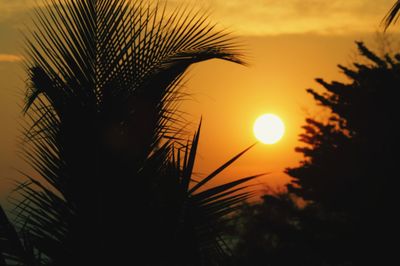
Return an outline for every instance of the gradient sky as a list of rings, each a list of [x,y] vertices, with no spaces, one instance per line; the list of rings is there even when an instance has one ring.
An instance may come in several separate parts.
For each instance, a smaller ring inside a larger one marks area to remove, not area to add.
[[[270,112],[279,115],[286,123],[286,134],[280,143],[273,145],[259,144],[220,176],[219,181],[258,173],[271,172],[268,175],[256,181],[277,188],[289,180],[283,172],[283,168],[296,165],[302,157],[293,150],[299,144],[297,140],[306,116],[323,117],[324,113],[316,107],[311,97],[304,92],[308,87],[319,88],[313,80],[319,76],[327,80],[343,80],[336,64],[349,65],[356,57],[354,40],[364,40],[370,47],[380,49],[380,42],[375,41],[377,31],[381,31],[380,22],[395,0],[253,0],[249,1],[235,0],[169,0],[170,6],[185,4],[190,6],[194,3],[201,8],[210,12],[210,19],[233,32],[242,43],[249,66],[245,67],[224,62],[211,61],[190,68],[186,90],[193,96],[183,103],[182,108],[190,114],[189,119],[194,127],[202,114],[203,123],[198,160],[196,164],[196,171],[200,174],[207,174],[237,153],[256,141],[252,133],[252,125],[257,116]],[[18,176],[11,167],[23,168],[16,155],[16,143],[18,135],[18,121],[25,76],[21,66],[22,34],[30,24],[28,13],[37,1],[29,0],[0,0],[0,122],[2,126],[0,133],[0,192],[3,196],[9,187],[10,180]]]

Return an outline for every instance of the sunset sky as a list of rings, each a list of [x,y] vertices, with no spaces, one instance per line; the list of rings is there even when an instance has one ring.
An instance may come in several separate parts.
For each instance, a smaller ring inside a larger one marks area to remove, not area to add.
[[[294,152],[294,148],[300,144],[297,140],[306,116],[323,117],[324,113],[316,107],[311,97],[305,93],[305,88],[319,88],[313,79],[320,77],[328,80],[344,80],[337,68],[337,64],[349,65],[356,57],[354,40],[365,41],[370,48],[381,49],[380,41],[376,41],[377,32],[381,32],[380,22],[395,1],[391,0],[253,0],[249,1],[235,0],[169,0],[171,6],[196,3],[197,7],[210,11],[210,20],[219,24],[221,28],[228,28],[242,45],[244,54],[249,65],[243,66],[217,61],[211,61],[192,67],[187,76],[186,91],[193,96],[184,102],[182,108],[189,113],[189,121],[193,123],[193,129],[202,115],[203,119],[199,156],[195,170],[200,174],[206,174],[213,170],[231,157],[256,141],[252,132],[253,121],[262,113],[274,113],[282,118],[286,126],[286,133],[281,141],[273,145],[259,144],[251,150],[221,175],[219,181],[259,173],[270,172],[253,183],[263,183],[268,186],[277,187],[286,183],[290,179],[282,172],[286,167],[294,166],[303,158]],[[25,76],[21,64],[23,47],[22,42],[22,33],[31,25],[28,14],[36,1],[30,0],[0,0],[0,120],[1,124],[0,139],[0,192],[2,199],[9,186],[10,180],[19,175],[11,167],[23,167],[17,158],[15,145],[18,135],[18,122]],[[393,40],[393,48],[398,48],[397,42]]]

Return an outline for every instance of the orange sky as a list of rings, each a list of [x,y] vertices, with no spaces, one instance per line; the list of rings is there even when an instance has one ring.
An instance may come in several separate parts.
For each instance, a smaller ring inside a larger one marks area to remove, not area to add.
[[[337,63],[349,65],[355,57],[354,40],[365,40],[370,47],[378,47],[373,40],[382,18],[395,0],[284,0],[254,0],[250,1],[234,0],[169,0],[171,5],[197,2],[198,6],[211,11],[211,20],[229,28],[244,44],[244,50],[250,64],[246,67],[218,61],[208,62],[192,67],[188,74],[187,90],[194,98],[183,103],[183,110],[188,111],[193,125],[203,116],[203,125],[196,171],[205,174],[210,172],[234,155],[256,141],[252,133],[252,125],[257,116],[269,112],[277,114],[284,120],[286,127],[286,134],[280,142],[274,145],[257,145],[220,176],[219,181],[264,172],[271,173],[257,181],[275,187],[283,184],[289,180],[283,173],[283,168],[296,165],[302,157],[294,152],[295,146],[299,145],[297,138],[306,115],[322,115],[310,97],[305,92],[305,88],[316,87],[315,78],[322,77],[329,81],[333,79],[342,80],[343,78],[336,67]],[[15,155],[15,142],[18,135],[17,122],[23,86],[24,73],[18,62],[22,59],[20,55],[22,38],[17,30],[24,30],[23,21],[28,24],[27,13],[35,1],[31,0],[0,0],[0,120],[2,127],[0,133],[0,193],[3,197],[10,180],[18,175],[10,167],[21,166]]]
[[[236,163],[224,172],[222,176],[225,179],[265,172],[272,172],[258,181],[274,187],[287,183],[288,177],[282,172],[286,167],[296,165],[302,156],[294,152],[294,148],[299,145],[297,140],[306,115],[319,116],[325,115],[315,105],[313,99],[305,92],[305,88],[318,88],[313,78],[322,77],[328,80],[344,80],[336,66],[338,62],[349,65],[355,53],[354,42],[355,35],[329,36],[323,36],[316,34],[295,34],[291,35],[245,37],[252,58],[250,66],[246,67],[218,61],[213,61],[193,67],[190,72],[190,81],[187,87],[189,92],[193,93],[194,100],[188,100],[183,108],[193,115],[193,121],[197,121],[202,114],[203,124],[197,170],[205,175],[237,153],[256,141],[252,131],[253,122],[260,115],[264,113],[274,113],[278,115],[284,120],[286,127],[286,133],[282,140],[276,144],[270,145],[258,144]],[[372,37],[367,34],[359,34],[356,39],[363,39],[373,44]]]

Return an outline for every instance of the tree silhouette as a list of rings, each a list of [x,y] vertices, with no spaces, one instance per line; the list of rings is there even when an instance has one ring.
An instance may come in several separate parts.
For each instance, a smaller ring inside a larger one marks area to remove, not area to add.
[[[320,203],[326,207],[333,209],[343,210],[360,207],[365,200],[379,200],[370,195],[379,195],[388,183],[391,177],[387,170],[393,157],[393,142],[396,130],[393,114],[396,108],[396,100],[393,96],[399,83],[399,64],[400,56],[381,58],[369,50],[361,43],[357,43],[361,55],[370,61],[370,63],[355,63],[355,70],[339,66],[351,83],[336,82],[328,83],[321,79],[316,79],[327,92],[322,93],[309,89],[308,91],[320,105],[329,109],[332,114],[327,121],[319,121],[309,118],[304,128],[305,132],[300,136],[300,140],[308,146],[295,149],[306,157],[299,167],[288,169],[288,173],[294,178],[292,184],[288,186],[289,190],[302,198]]]
[[[396,255],[396,247],[392,244],[398,233],[396,219],[398,185],[396,173],[397,132],[396,127],[397,91],[400,86],[400,55],[379,57],[365,47],[363,43],[358,42],[357,45],[362,58],[352,67],[339,66],[347,78],[346,82],[335,82],[328,83],[321,79],[317,79],[323,90],[308,90],[318,104],[330,111],[327,120],[307,118],[304,133],[299,137],[305,146],[296,149],[305,156],[300,166],[287,169],[293,180],[287,187],[289,192],[267,193],[260,202],[243,205],[231,225],[233,251],[236,255],[237,265],[260,265],[279,266],[296,265],[300,266],[389,265]],[[307,200],[307,205],[299,204],[299,197]]]
[[[232,220],[231,224],[232,239],[234,239],[233,252],[234,250],[237,265],[268,266],[306,265],[310,266],[322,264],[320,255],[313,244],[314,238],[313,228],[308,227],[314,219],[314,212],[311,208],[307,210],[299,207],[287,192],[272,193],[270,192],[263,196],[261,202],[250,204],[248,203],[243,205],[237,214],[237,218]]]
[[[295,149],[305,156],[299,167],[286,169],[288,173],[294,180],[287,186],[289,191],[319,207],[321,215],[319,220],[330,222],[331,226],[327,228],[322,227],[321,230],[332,234],[331,241],[337,243],[344,242],[330,254],[331,258],[339,258],[357,265],[363,260],[382,263],[389,253],[388,236],[396,231],[393,222],[397,190],[395,173],[396,139],[397,134],[395,117],[398,101],[394,96],[400,85],[400,55],[379,57],[365,47],[363,43],[358,42],[357,45],[360,53],[367,61],[363,63],[355,63],[353,68],[339,66],[350,82],[335,82],[328,83],[321,79],[316,80],[326,90],[321,93],[311,89],[307,90],[321,106],[329,109],[331,114],[327,122],[309,118],[304,128],[304,132],[299,138],[306,146]]]
[[[205,15],[180,8],[168,16],[164,6],[146,4],[141,1],[105,0],[62,1],[48,0],[45,8],[36,10],[35,31],[26,39],[29,60],[26,64],[29,76],[24,113],[28,119],[22,142],[22,157],[33,167],[34,173],[24,173],[26,180],[17,188],[16,218],[13,226],[1,208],[0,214],[0,265],[126,265],[140,263],[144,265],[224,265],[230,253],[222,238],[221,231],[224,227],[224,216],[234,210],[238,203],[250,196],[250,192],[240,192],[243,187],[238,186],[254,177],[243,178],[217,187],[205,189],[204,185],[241,156],[247,149],[230,160],[206,178],[194,182],[192,174],[199,137],[199,128],[192,141],[184,143],[181,132],[184,126],[177,107],[182,96],[179,87],[185,72],[192,64],[211,59],[220,59],[242,64],[231,37],[224,32],[216,31]]]

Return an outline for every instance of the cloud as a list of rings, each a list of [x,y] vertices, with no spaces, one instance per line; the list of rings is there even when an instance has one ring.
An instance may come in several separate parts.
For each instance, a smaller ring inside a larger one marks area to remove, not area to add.
[[[0,54],[0,62],[18,62],[23,60],[23,58],[21,56],[12,54]]]
[[[379,26],[380,22],[386,13],[396,0],[304,0],[252,0],[248,1],[238,0],[158,0],[162,3],[166,1],[168,6],[172,9],[177,6],[199,7],[202,9],[211,11],[211,20],[218,22],[221,26],[226,27],[241,35],[267,35],[313,33],[340,34],[345,34],[357,32],[375,32]],[[20,0],[0,0],[1,21],[14,19],[16,13],[22,13],[36,6],[43,6],[44,1]],[[14,24],[19,22],[14,20]]]
[[[44,1],[21,0],[20,0],[0,0],[0,8],[1,14],[0,21],[6,20],[11,18],[17,13],[23,12],[31,8],[36,7],[43,6]]]
[[[201,6],[206,7],[212,10],[212,19],[218,21],[222,26],[227,26],[231,29],[240,34],[247,35],[265,35],[288,34],[311,33],[342,34],[358,32],[375,32],[379,26],[381,20],[393,4],[394,0],[322,0],[253,0],[249,1],[237,0],[168,0],[175,4],[192,3],[196,5],[199,1]]]

